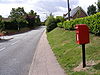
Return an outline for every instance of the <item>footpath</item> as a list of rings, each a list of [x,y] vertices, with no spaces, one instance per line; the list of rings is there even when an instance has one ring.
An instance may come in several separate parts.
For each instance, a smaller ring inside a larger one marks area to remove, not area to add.
[[[33,61],[30,68],[29,75],[66,75],[64,71],[61,67],[57,61],[55,56],[52,51],[47,39],[46,32],[44,32],[40,39],[40,40],[36,49],[36,51],[33,58]]]

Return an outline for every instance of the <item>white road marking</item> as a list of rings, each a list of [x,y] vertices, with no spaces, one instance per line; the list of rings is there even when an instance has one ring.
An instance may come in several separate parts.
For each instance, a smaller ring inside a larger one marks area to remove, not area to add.
[[[2,51],[7,48],[5,47],[4,47],[0,49],[0,51]]]
[[[19,42],[20,41],[17,41],[11,44],[12,45],[13,45]]]

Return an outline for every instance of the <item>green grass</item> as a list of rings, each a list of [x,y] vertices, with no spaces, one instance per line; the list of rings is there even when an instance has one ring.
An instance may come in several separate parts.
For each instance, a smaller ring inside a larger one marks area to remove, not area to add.
[[[49,42],[53,51],[56,56],[58,61],[62,67],[63,69],[64,67],[64,69],[68,75],[100,75],[100,68],[97,67],[100,66],[100,64],[95,65],[91,67],[85,72],[86,71],[75,72],[72,70],[76,67],[82,62],[81,55],[82,55],[81,52],[81,45],[76,44],[76,40],[74,39],[76,39],[75,35],[75,31],[69,31],[59,28],[57,28],[52,31],[48,33],[47,32],[48,40]],[[94,62],[100,61],[100,37],[94,36],[92,33],[90,36],[90,41],[92,41],[88,44],[86,44],[86,60],[88,61],[92,60],[90,61],[96,61]]]

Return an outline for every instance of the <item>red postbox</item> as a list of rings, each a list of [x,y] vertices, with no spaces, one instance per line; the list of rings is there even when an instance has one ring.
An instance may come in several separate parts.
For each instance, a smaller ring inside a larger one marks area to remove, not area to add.
[[[75,28],[76,28],[76,43],[79,44],[85,44],[89,43],[89,29],[87,25],[85,24],[77,24]]]

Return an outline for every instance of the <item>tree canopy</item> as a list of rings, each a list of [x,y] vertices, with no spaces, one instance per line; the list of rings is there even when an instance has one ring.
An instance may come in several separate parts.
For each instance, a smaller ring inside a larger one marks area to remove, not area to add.
[[[0,14],[0,21],[2,21],[2,16]]]
[[[36,25],[40,25],[41,21],[40,20],[39,14],[38,16],[37,13],[32,10],[28,13],[27,14],[25,18],[28,23],[28,27],[31,27]]]
[[[98,10],[99,13],[100,11],[100,0],[98,0],[97,4]]]
[[[24,20],[24,16],[26,15],[26,12],[25,12],[23,7],[19,7],[17,8],[12,8],[11,12],[10,13],[9,18],[13,19],[11,20],[16,20],[18,22]]]
[[[96,12],[96,6],[94,6],[93,4],[91,5],[87,8],[87,12],[89,16],[95,14]]]

